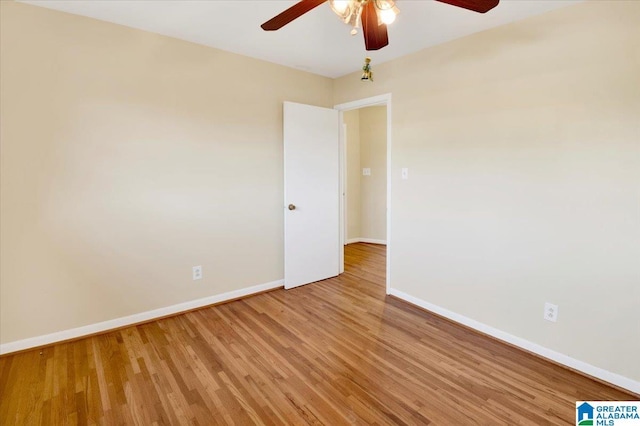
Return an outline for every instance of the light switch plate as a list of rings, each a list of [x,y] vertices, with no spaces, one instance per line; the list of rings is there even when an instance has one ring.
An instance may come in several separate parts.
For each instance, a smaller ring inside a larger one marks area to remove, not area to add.
[[[370,176],[371,174],[371,169],[369,168],[363,168],[362,172],[363,176]]]
[[[401,171],[401,176],[403,180],[407,180],[408,178],[408,168],[402,168]]]

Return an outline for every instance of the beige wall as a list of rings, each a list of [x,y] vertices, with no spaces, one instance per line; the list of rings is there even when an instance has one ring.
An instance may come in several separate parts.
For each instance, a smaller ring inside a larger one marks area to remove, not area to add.
[[[1,211],[0,342],[4,343],[77,327],[281,279],[283,275],[283,205],[282,100],[326,106],[332,106],[332,81],[326,78],[162,36],[32,6],[1,1],[1,9]],[[203,280],[191,280],[191,266],[203,265]]]
[[[352,240],[360,238],[361,234],[361,177],[362,171],[360,157],[360,115],[359,110],[344,111],[343,115],[343,122],[346,128],[346,240]]]
[[[371,176],[361,176],[361,238],[382,241],[386,241],[386,190],[387,178],[386,149],[387,129],[386,106],[374,106],[360,109],[360,134],[361,168],[371,168]]]
[[[386,64],[372,65],[377,78],[374,85],[362,85],[357,72],[335,81],[335,104],[392,92],[392,288],[564,354],[634,380],[640,380],[640,337],[640,1],[586,2],[434,47]],[[559,305],[559,320],[555,324],[541,319],[545,300]],[[409,180],[400,180],[400,168],[409,167]]]

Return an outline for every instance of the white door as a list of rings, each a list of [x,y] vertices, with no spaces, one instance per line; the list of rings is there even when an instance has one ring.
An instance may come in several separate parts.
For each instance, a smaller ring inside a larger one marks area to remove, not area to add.
[[[285,224],[284,247],[285,262],[284,287],[288,289],[339,275],[340,264],[339,200],[339,114],[336,110],[288,102],[284,102],[284,140]]]

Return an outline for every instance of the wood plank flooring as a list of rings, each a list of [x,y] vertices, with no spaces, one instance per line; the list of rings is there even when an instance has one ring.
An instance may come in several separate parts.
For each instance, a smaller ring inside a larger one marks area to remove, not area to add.
[[[345,249],[346,272],[339,277],[288,291],[280,290],[93,337],[0,358],[0,425],[127,424],[264,425],[340,425],[344,424],[399,425],[526,425],[575,424],[575,400],[631,400],[633,396],[609,387],[481,335],[385,295],[385,247],[366,244],[352,244]]]

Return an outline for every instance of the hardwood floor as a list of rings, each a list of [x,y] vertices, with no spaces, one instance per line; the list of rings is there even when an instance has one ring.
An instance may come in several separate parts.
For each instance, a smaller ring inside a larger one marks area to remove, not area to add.
[[[339,277],[288,291],[280,290],[93,337],[0,358],[0,421],[1,425],[121,424],[268,425],[291,424],[361,424],[516,425],[575,424],[575,400],[631,400],[633,396],[609,387],[471,331],[384,294],[385,247],[366,244],[348,245],[345,255],[346,272]]]

